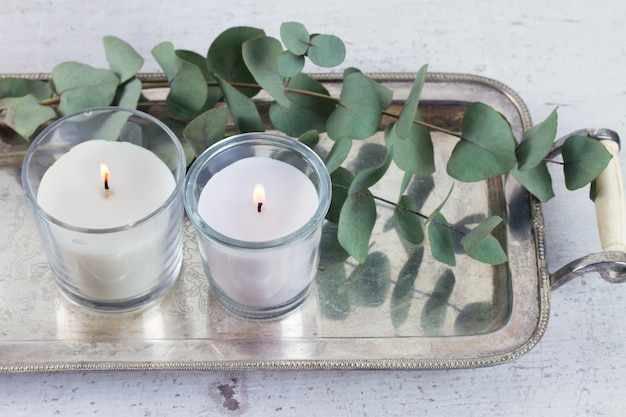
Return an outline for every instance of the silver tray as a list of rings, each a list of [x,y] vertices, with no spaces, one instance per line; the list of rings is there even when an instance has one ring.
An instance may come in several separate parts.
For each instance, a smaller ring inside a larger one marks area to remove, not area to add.
[[[18,148],[4,144],[0,168],[1,219],[0,258],[0,372],[100,370],[193,369],[340,369],[463,368],[493,365],[518,358],[535,346],[547,328],[551,287],[589,269],[612,267],[614,260],[604,255],[572,263],[557,274],[549,274],[544,249],[544,232],[541,205],[512,178],[503,177],[472,184],[457,183],[443,214],[457,230],[473,226],[488,215],[500,215],[506,224],[495,231],[510,258],[506,265],[491,267],[457,254],[457,267],[450,268],[433,260],[427,245],[414,246],[400,240],[390,220],[393,210],[388,204],[378,202],[378,217],[367,262],[360,267],[343,253],[334,240],[333,224],[326,224],[319,273],[311,295],[300,309],[276,321],[249,321],[223,311],[211,294],[203,271],[192,226],[186,221],[183,270],[176,284],[157,304],[138,312],[119,314],[96,313],[70,303],[56,288],[20,183],[21,159]],[[532,124],[527,110],[519,95],[500,83],[476,75],[430,74],[423,92],[421,110],[426,121],[457,131],[465,108],[470,102],[483,101],[507,116],[517,137]],[[409,189],[422,199],[421,211],[428,214],[445,198],[453,181],[445,175],[444,161],[456,142],[450,138],[434,132],[438,174],[414,180]],[[381,156],[382,132],[358,144],[346,166],[353,167],[374,164]],[[393,90],[395,107],[401,105],[408,95],[413,80],[409,74],[372,74],[374,78]],[[395,201],[402,175],[398,172],[374,188],[375,195]],[[163,91],[151,92],[151,103],[142,109],[155,113],[163,112]],[[338,76],[317,76],[335,96],[342,83]],[[162,81],[160,74],[143,74],[143,81]],[[22,74],[28,78],[47,79],[47,74]],[[322,142],[319,152],[328,152],[328,143]],[[258,97],[262,109],[266,98]]]

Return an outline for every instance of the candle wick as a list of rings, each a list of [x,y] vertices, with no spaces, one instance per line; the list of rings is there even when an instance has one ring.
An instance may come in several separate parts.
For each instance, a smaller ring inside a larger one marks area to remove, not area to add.
[[[262,204],[262,202],[258,202],[257,208],[257,212],[260,213],[261,213],[262,209],[263,202]]]
[[[109,190],[108,177],[108,175],[105,175],[104,182],[104,188],[105,190]]]

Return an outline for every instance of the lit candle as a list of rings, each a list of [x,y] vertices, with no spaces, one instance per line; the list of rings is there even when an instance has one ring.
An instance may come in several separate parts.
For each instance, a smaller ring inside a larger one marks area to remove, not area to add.
[[[304,145],[294,139],[275,135],[254,133],[235,136],[219,142],[200,156],[188,172],[185,199],[187,212],[198,232],[200,251],[210,284],[219,302],[227,309],[243,316],[253,318],[270,318],[284,314],[302,303],[317,272],[322,222],[330,203],[330,176],[318,156]]]
[[[112,107],[96,109],[61,119],[42,132],[30,147],[24,161],[22,176],[25,191],[34,213],[51,268],[62,291],[73,301],[93,309],[107,311],[124,311],[139,308],[161,295],[177,278],[182,262],[182,219],[183,209],[181,196],[185,169],[184,154],[176,136],[157,120],[144,113]],[[88,138],[92,134],[98,135],[102,126],[110,128],[112,121],[118,122],[123,115],[120,140],[113,141]],[[167,150],[169,167],[151,148],[156,143],[159,152]],[[143,128],[151,136],[142,141]],[[140,145],[124,141],[126,133],[132,141]]]

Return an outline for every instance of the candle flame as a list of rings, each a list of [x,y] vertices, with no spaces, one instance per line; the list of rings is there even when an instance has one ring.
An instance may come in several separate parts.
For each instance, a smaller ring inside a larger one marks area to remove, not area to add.
[[[257,212],[261,213],[262,209],[262,205],[264,204],[265,200],[265,190],[262,184],[256,184],[253,191],[253,200],[257,205]]]
[[[109,175],[109,170],[106,164],[102,163],[100,165],[100,169],[101,175],[104,185],[104,189],[107,190],[109,189],[109,183],[108,185]]]

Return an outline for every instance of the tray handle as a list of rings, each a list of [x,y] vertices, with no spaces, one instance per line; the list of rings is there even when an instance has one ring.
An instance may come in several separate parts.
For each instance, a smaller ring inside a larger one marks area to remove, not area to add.
[[[612,283],[626,282],[626,203],[618,154],[620,147],[620,139],[617,133],[608,129],[584,129],[575,132],[557,141],[550,157],[560,152],[563,142],[572,135],[578,135],[587,136],[599,140],[613,156],[607,167],[597,178],[595,182],[595,206],[597,225],[603,252],[587,255],[569,263],[550,276],[552,290],[573,279],[589,272],[598,272],[606,280]]]

